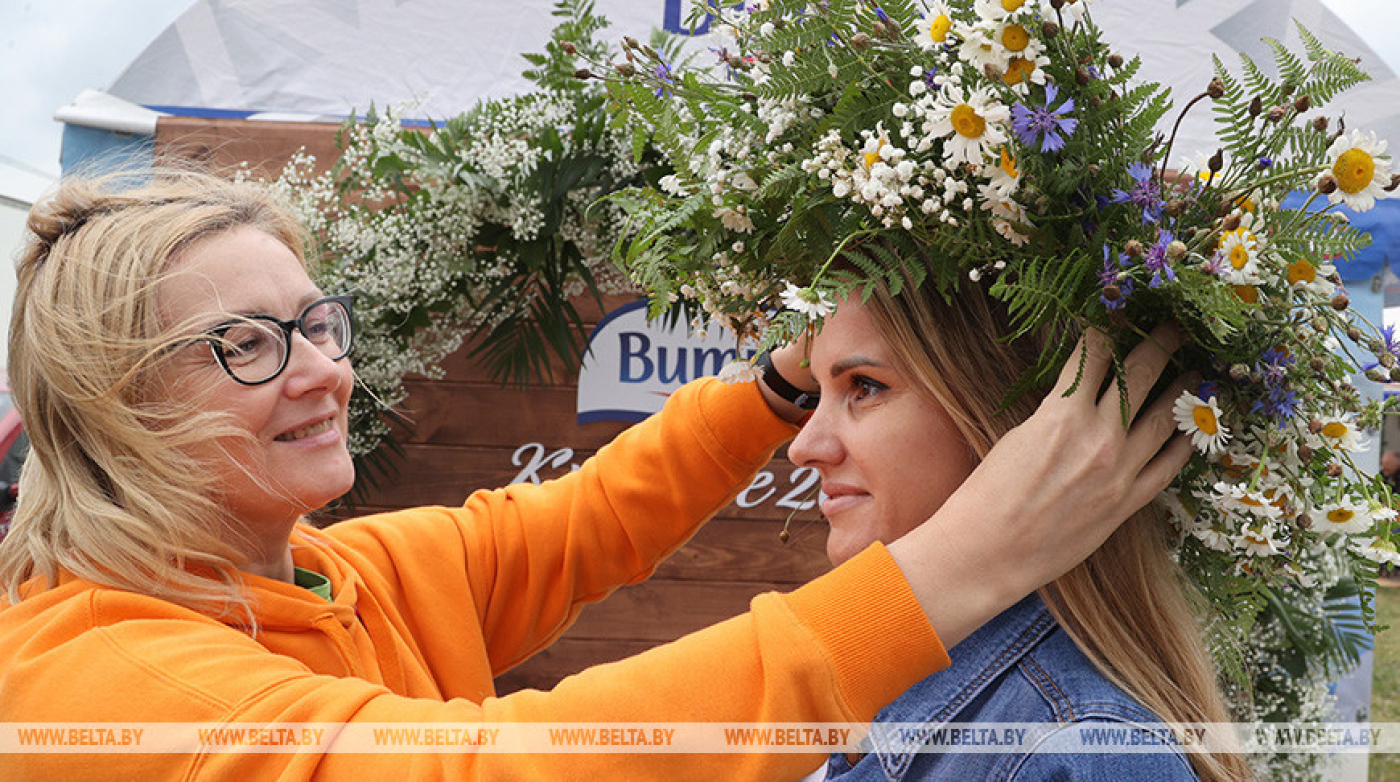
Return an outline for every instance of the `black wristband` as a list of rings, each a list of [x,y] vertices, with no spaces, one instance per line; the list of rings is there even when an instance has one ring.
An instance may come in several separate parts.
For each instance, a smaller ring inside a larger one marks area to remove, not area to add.
[[[794,386],[781,375],[773,364],[769,353],[766,351],[756,356],[755,365],[762,370],[763,382],[779,397],[803,410],[812,410],[816,408],[819,402],[819,394],[815,392],[806,392]]]

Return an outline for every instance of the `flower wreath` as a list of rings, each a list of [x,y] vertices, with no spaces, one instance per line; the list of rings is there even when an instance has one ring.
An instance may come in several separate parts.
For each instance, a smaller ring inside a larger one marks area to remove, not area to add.
[[[882,281],[897,289],[905,275],[954,297],[965,280],[980,280],[1009,307],[1015,331],[1055,334],[1023,386],[1043,383],[1069,357],[1075,333],[1096,325],[1130,340],[1154,324],[1175,317],[1189,336],[1178,362],[1206,379],[1176,401],[1175,417],[1197,451],[1164,497],[1180,533],[1179,558],[1214,607],[1217,657],[1265,719],[1316,718],[1317,683],[1350,666],[1373,616],[1367,593],[1381,562],[1400,562],[1391,539],[1392,499],[1384,483],[1355,465],[1364,429],[1378,425],[1386,405],[1366,400],[1350,379],[1359,366],[1372,380],[1399,379],[1400,340],[1377,332],[1352,310],[1332,262],[1369,243],[1334,207],[1368,208],[1395,188],[1385,143],[1319,113],[1337,93],[1367,78],[1354,62],[1326,49],[1301,26],[1302,55],[1270,40],[1280,76],[1274,80],[1242,54],[1240,77],[1216,60],[1216,77],[1181,110],[1210,106],[1218,117],[1218,150],[1170,170],[1173,139],[1156,133],[1172,104],[1161,86],[1134,82],[1140,62],[1111,50],[1082,0],[979,0],[964,3],[848,0],[770,0],[704,9],[723,44],[713,66],[686,67],[628,39],[618,59],[588,62],[579,77],[603,80],[640,139],[664,151],[674,171],[653,188],[633,189],[618,197],[632,219],[620,252],[627,272],[651,294],[656,314],[683,298],[760,348],[787,342],[829,314],[836,296]]]

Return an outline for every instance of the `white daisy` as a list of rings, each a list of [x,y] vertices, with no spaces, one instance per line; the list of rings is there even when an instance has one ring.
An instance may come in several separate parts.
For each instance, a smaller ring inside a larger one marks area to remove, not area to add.
[[[1376,563],[1400,566],[1400,553],[1393,542],[1386,540],[1382,540],[1377,536],[1365,541],[1354,541],[1351,547],[1355,552]]]
[[[1359,211],[1366,211],[1373,207],[1376,199],[1390,196],[1382,189],[1389,185],[1391,176],[1391,160],[1387,157],[1379,157],[1386,151],[1387,142],[1376,138],[1375,134],[1353,130],[1350,136],[1340,135],[1327,150],[1329,166],[1321,176],[1331,175],[1338,187],[1328,196],[1332,204],[1343,203]]]
[[[1365,504],[1357,497],[1344,497],[1340,501],[1323,505],[1320,509],[1322,517],[1316,524],[1318,530],[1324,534],[1333,533],[1350,535],[1364,533],[1372,527],[1372,519]]]
[[[1290,562],[1283,565],[1282,570],[1293,578],[1298,581],[1299,585],[1305,588],[1311,588],[1317,585],[1317,579],[1315,575],[1306,573],[1294,564]]]
[[[1009,109],[993,99],[987,90],[975,90],[965,95],[959,86],[949,85],[940,95],[929,117],[929,132],[939,137],[947,137],[944,147],[947,164],[966,163],[979,166],[1008,140],[1003,125],[1009,117]]]
[[[1260,272],[1258,245],[1255,235],[1243,225],[1239,228],[1225,233],[1220,240],[1219,248],[1224,260],[1218,267],[1224,280],[1234,285],[1251,285],[1263,282]]]
[[[990,22],[1000,22],[1013,13],[1020,10],[1025,4],[1025,0],[977,0],[974,4],[974,10],[980,19]]]
[[[1191,529],[1191,534],[1201,541],[1206,548],[1217,551],[1227,553],[1233,551],[1235,547],[1234,540],[1228,535],[1207,525]]]
[[[1234,542],[1237,549],[1251,556],[1269,556],[1282,553],[1282,549],[1274,537],[1275,530],[1272,524],[1265,523],[1258,529],[1246,528],[1237,536]]]
[[[719,372],[717,376],[720,381],[730,384],[748,382],[753,382],[761,378],[763,372],[751,360],[737,359],[726,364]]]
[[[1311,436],[1307,438],[1312,448],[1322,447],[1353,452],[1363,451],[1366,445],[1361,438],[1361,434],[1351,416],[1347,414],[1319,416],[1314,424],[1309,425],[1308,430]]]
[[[1002,48],[1006,53],[1007,63],[1013,58],[1021,58],[1033,63],[1044,50],[1044,44],[1031,36],[1030,31],[1022,24],[1010,21],[1005,21],[997,25],[992,37]]]
[[[1220,423],[1220,411],[1215,398],[1203,400],[1187,391],[1183,391],[1174,404],[1173,413],[1180,430],[1191,435],[1193,447],[1212,457],[1223,450],[1230,437],[1230,431]]]
[[[1002,80],[1018,95],[1025,96],[1029,94],[1031,85],[1044,85],[1046,81],[1045,67],[1050,64],[1050,58],[1038,53],[1033,56],[1023,53],[1010,57],[1002,74]]]
[[[1004,72],[1011,58],[1010,54],[995,37],[995,29],[979,25],[972,25],[954,22],[954,34],[962,39],[958,49],[958,58],[971,66],[977,73],[985,73],[990,68],[999,73]]]
[[[919,23],[917,41],[924,48],[940,48],[946,43],[953,26],[953,18],[947,4],[938,0],[929,4],[929,8]]]
[[[1230,484],[1219,481],[1214,487],[1217,493],[1216,503],[1220,510],[1245,517],[1273,520],[1282,516],[1282,511],[1270,496],[1259,490],[1251,490],[1247,484]]]
[[[1335,292],[1335,285],[1327,278],[1335,273],[1335,267],[1329,263],[1316,266],[1307,258],[1299,257],[1288,264],[1285,270],[1285,277],[1291,289],[1306,291],[1322,299],[1331,299]]]
[[[1015,160],[1007,147],[1003,146],[999,153],[999,162],[995,165],[986,166],[982,173],[989,177],[989,184],[999,198],[1010,198],[1019,188],[1021,180],[1021,173],[1017,167]]]
[[[781,295],[782,303],[784,307],[804,314],[813,319],[825,318],[834,311],[835,305],[826,295],[810,287],[800,287],[785,281],[785,288]]]

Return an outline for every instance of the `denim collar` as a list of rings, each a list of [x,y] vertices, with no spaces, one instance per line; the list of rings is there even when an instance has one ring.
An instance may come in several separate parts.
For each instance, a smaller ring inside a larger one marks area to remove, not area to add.
[[[951,722],[993,682],[1014,665],[1032,648],[1058,626],[1038,594],[1032,594],[981,627],[951,650],[951,667],[927,677],[909,689],[877,715],[875,723],[921,724],[923,731],[930,732]],[[908,744],[891,745],[889,739],[881,740],[880,735],[872,735],[873,749],[887,778],[899,781],[907,771],[917,754]]]

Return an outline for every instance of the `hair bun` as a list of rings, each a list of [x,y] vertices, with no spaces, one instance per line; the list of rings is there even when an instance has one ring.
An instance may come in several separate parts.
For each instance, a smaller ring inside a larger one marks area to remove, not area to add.
[[[29,213],[28,228],[43,245],[51,246],[63,236],[79,229],[95,214],[107,208],[106,199],[102,192],[83,183],[69,182],[62,185],[50,196],[36,204]]]

